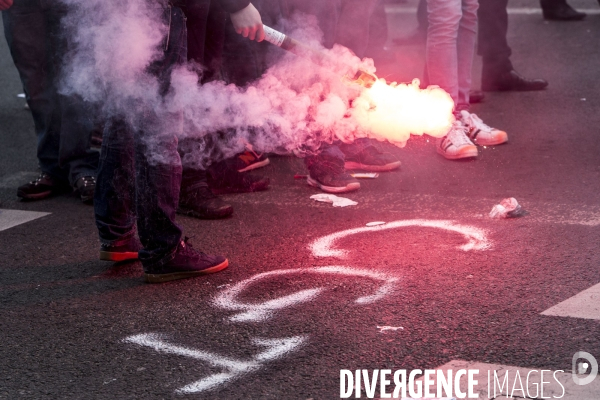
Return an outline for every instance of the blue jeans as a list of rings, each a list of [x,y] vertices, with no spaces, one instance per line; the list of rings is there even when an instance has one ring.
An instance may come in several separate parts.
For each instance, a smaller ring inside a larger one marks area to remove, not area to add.
[[[456,110],[469,109],[469,91],[471,87],[471,71],[474,55],[477,24],[477,18],[478,0],[427,0],[427,5],[429,26],[427,34],[426,57],[426,65],[428,77],[428,84],[437,85],[449,93],[454,101]]]
[[[136,228],[144,249],[138,254],[145,268],[172,255],[181,239],[182,229],[174,222],[178,203],[182,172],[181,161],[177,150],[183,115],[180,111],[160,116],[148,105],[133,104],[125,110],[136,110],[136,115],[123,115],[107,121],[104,134],[94,202],[96,221],[101,243],[115,246],[125,244],[134,239]],[[170,77],[173,67],[186,61],[187,49],[185,18],[181,9],[169,7],[165,12],[167,21],[171,21],[168,45],[163,58],[153,63],[147,70],[159,79],[164,95],[170,84]],[[134,126],[127,122],[132,120],[141,121]]]
[[[56,0],[18,0],[7,10],[2,12],[5,35],[14,63],[19,73],[26,96],[27,101],[32,113],[38,142],[37,153],[40,169],[60,182],[72,185],[82,176],[95,176],[98,163],[98,153],[90,149],[90,142],[93,125],[90,105],[75,96],[66,96],[59,94],[57,86],[61,73],[62,56],[66,47],[65,38],[61,37],[60,22],[66,11]]]

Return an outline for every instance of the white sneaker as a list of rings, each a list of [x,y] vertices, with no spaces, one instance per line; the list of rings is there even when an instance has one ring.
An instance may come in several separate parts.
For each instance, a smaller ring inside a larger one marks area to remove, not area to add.
[[[478,153],[477,147],[473,144],[466,134],[467,128],[459,121],[455,121],[446,135],[446,136],[437,139],[436,146],[437,152],[446,158],[452,160],[464,158],[477,157]]]
[[[508,141],[507,133],[503,131],[493,128],[484,123],[476,114],[472,114],[465,110],[461,110],[461,120],[467,128],[467,135],[475,144],[487,146],[488,145],[496,145],[504,143]]]

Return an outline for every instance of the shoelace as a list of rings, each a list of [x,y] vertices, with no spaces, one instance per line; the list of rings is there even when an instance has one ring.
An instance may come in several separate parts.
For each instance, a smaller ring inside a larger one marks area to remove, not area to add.
[[[465,126],[459,121],[455,121],[450,131],[447,136],[447,137],[456,147],[460,147],[464,145],[472,145],[472,143],[466,134],[465,130]]]
[[[33,181],[30,182],[30,184],[36,185],[40,184],[41,181],[47,177],[47,174],[45,173],[41,173],[40,176]]]
[[[182,250],[181,253],[185,255],[202,256],[206,254],[193,248],[193,244],[189,243],[190,238],[186,236],[185,236],[183,240],[180,242],[180,246]]]
[[[85,176],[81,178],[83,182],[83,186],[86,187],[93,185],[95,186],[96,183],[95,178],[96,177],[90,176]]]
[[[486,124],[475,114],[470,114],[470,119],[472,123],[472,125],[481,130],[490,131],[494,130],[494,129]]]

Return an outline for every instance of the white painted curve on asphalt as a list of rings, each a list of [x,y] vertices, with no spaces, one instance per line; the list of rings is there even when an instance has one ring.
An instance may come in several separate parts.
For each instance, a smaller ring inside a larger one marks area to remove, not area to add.
[[[309,247],[315,257],[327,257],[344,258],[348,255],[348,250],[334,249],[335,242],[342,238],[357,234],[368,232],[376,232],[391,229],[410,227],[423,227],[440,229],[461,234],[467,239],[467,243],[458,248],[464,251],[477,250],[486,250],[491,248],[491,243],[487,238],[486,231],[482,229],[464,225],[460,225],[452,221],[442,220],[434,220],[415,219],[411,220],[403,220],[391,222],[381,225],[356,228],[334,233],[320,238],[312,242]]]
[[[384,273],[368,270],[339,266],[326,266],[320,267],[275,270],[255,275],[224,290],[215,297],[214,303],[217,307],[241,312],[228,318],[232,322],[260,322],[272,317],[275,311],[295,305],[314,300],[325,288],[317,288],[304,290],[275,299],[260,303],[244,303],[237,300],[241,293],[257,282],[284,275],[297,274],[332,274],[363,277],[382,282],[381,286],[371,295],[359,297],[355,302],[359,304],[368,304],[379,300],[393,291],[395,283],[399,278]]]

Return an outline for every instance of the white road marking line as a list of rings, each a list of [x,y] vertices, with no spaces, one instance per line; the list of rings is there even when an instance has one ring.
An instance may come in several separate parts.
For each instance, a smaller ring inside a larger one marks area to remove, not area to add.
[[[14,210],[0,209],[0,231],[6,230],[8,229],[45,216],[51,214],[46,212],[36,212],[30,211]]]
[[[416,14],[418,8],[414,7],[407,7],[400,5],[386,5],[385,7],[386,13],[393,14]],[[509,15],[530,15],[541,14],[542,12],[540,7],[521,7],[517,8],[508,8],[507,11]],[[577,8],[577,11],[583,12],[587,14],[594,15],[600,14],[600,9],[581,9]]]
[[[217,307],[241,312],[230,317],[229,320],[233,322],[259,322],[270,318],[278,310],[313,300],[325,289],[321,288],[307,289],[261,303],[242,303],[237,300],[240,294],[250,286],[255,283],[262,280],[284,275],[313,273],[320,274],[336,274],[348,276],[360,276],[384,282],[373,294],[360,297],[354,301],[358,304],[368,304],[379,300],[392,292],[398,278],[383,273],[340,266],[326,266],[318,267],[278,270],[261,273],[238,283],[218,294],[213,301]]]
[[[377,330],[378,328],[380,333],[384,333],[386,331],[393,331],[404,330],[404,328],[402,327],[384,326],[377,326]]]
[[[305,337],[300,336],[278,339],[253,338],[251,343],[267,349],[255,355],[251,360],[240,360],[210,352],[192,349],[166,342],[157,334],[148,333],[130,336],[122,341],[151,348],[158,352],[193,358],[205,362],[211,366],[223,369],[227,372],[213,374],[176,390],[180,394],[186,394],[197,393],[213,389],[232,380],[239,378],[243,375],[260,369],[266,362],[276,360],[297,349],[306,341]]]
[[[487,239],[485,230],[470,226],[466,226],[457,224],[452,221],[415,219],[413,220],[406,220],[396,221],[377,226],[356,228],[334,233],[318,239],[313,242],[309,247],[315,257],[328,257],[345,258],[348,252],[345,250],[333,249],[334,242],[340,239],[352,235],[365,232],[375,232],[389,229],[393,229],[407,227],[426,227],[435,228],[462,234],[469,242],[459,247],[461,249],[465,251],[474,250],[485,250],[490,248],[491,244]]]
[[[600,283],[599,283],[552,307],[542,312],[541,315],[580,318],[587,319],[600,320]]]

